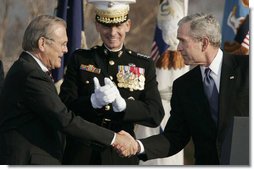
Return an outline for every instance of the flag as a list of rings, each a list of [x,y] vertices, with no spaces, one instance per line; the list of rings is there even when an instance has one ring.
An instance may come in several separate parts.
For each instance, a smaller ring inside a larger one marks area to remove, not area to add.
[[[58,0],[58,5],[56,13],[57,16],[64,19],[66,21],[67,25],[67,29],[68,43],[67,45],[68,49],[68,53],[65,54],[61,62],[62,62],[61,68],[52,70],[52,75],[56,84],[58,81],[63,79],[64,71],[65,66],[67,65],[72,53],[75,49],[81,48],[82,33],[83,27],[84,29],[83,22],[83,0]]]
[[[152,44],[151,53],[151,58],[155,61],[156,65],[156,74],[158,85],[158,89],[160,93],[165,114],[160,126],[156,128],[151,128],[140,125],[136,125],[135,128],[136,138],[145,138],[149,136],[154,135],[161,133],[164,129],[168,119],[170,116],[170,109],[171,111],[170,101],[172,93],[172,85],[174,80],[183,74],[189,71],[189,66],[185,66],[183,59],[181,55],[177,50],[178,41],[177,36],[178,21],[187,14],[188,0],[161,0],[160,3],[157,17],[157,21],[154,36],[154,40]],[[170,157],[165,158],[161,159],[155,159],[144,162],[140,161],[140,165],[183,165],[184,163],[183,150],[178,153]]]
[[[240,48],[245,48],[245,46],[242,46],[242,43],[245,38],[250,38],[248,37],[249,27],[249,0],[227,0],[225,1],[224,12],[222,30],[222,42],[221,47],[224,51],[237,54]]]
[[[153,45],[152,43],[151,58],[155,61],[157,61],[162,54],[169,48],[169,45],[165,42],[163,38],[162,31],[158,26],[157,24],[155,30]]]

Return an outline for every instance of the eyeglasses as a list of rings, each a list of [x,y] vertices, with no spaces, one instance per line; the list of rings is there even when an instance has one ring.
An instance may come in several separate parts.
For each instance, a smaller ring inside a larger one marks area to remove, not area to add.
[[[45,37],[44,38],[48,40],[49,40],[58,44],[63,48],[67,48],[67,42],[61,43],[51,38]]]

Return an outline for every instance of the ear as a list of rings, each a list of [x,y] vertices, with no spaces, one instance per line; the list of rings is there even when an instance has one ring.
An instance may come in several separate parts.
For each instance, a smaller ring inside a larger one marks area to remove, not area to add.
[[[41,51],[45,51],[46,39],[44,37],[40,37],[38,41],[38,49]]]
[[[205,51],[207,48],[209,44],[209,39],[206,37],[204,37],[202,41],[202,51]]]

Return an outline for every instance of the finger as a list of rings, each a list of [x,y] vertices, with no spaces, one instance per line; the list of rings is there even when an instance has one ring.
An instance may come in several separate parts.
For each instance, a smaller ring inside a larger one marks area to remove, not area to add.
[[[107,78],[104,78],[104,83],[110,85],[111,87],[115,86],[114,82],[112,82],[109,78],[105,77]]]
[[[94,86],[95,90],[100,88],[101,87],[99,81],[97,77],[95,77],[93,78],[94,84]]]
[[[125,135],[132,137],[129,133],[123,130],[122,129],[119,133],[118,131],[118,134]]]

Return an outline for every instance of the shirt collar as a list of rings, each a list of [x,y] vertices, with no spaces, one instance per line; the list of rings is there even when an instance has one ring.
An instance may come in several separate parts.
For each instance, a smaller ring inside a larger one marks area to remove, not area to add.
[[[49,71],[47,67],[36,57],[31,53],[27,51],[24,51],[34,58],[34,60],[38,63],[40,67],[44,72],[48,72]]]
[[[210,65],[209,66],[210,70],[211,68],[212,73],[216,75],[216,76],[220,75],[222,62],[223,54],[221,49],[219,49],[214,59]],[[204,77],[204,75],[205,69],[208,67],[201,66],[200,66],[203,77]]]

